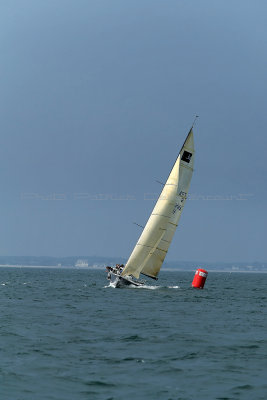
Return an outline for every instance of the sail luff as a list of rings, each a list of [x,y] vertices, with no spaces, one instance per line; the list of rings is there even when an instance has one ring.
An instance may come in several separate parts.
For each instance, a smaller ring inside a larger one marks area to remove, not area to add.
[[[193,170],[194,151],[193,130],[191,128],[174,164],[172,169],[149,219],[137,243],[130,256],[121,275],[132,275],[138,279],[140,273],[156,278],[167,253],[170,244],[179,221],[181,213],[185,203]]]

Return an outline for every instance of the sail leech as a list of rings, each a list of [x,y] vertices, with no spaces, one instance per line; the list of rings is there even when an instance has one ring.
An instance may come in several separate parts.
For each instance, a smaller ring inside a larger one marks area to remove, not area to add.
[[[156,279],[169,248],[171,242],[180,218],[186,200],[193,171],[194,157],[194,149],[193,130],[191,128],[175,162],[156,204],[145,226],[139,239],[130,256],[122,273],[122,276],[129,275],[139,278],[140,273]]]

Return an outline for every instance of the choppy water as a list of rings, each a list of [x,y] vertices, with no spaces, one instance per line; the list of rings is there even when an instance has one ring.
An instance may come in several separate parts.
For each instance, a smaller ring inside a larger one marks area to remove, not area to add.
[[[267,396],[267,306],[267,274],[244,274],[210,273],[204,291],[189,288],[194,273],[172,272],[163,272],[157,284],[151,289],[140,288],[116,289],[108,287],[104,271],[65,269],[1,268],[0,273],[0,398],[4,400],[82,400],[141,399],[154,400],[235,399],[266,400]]]

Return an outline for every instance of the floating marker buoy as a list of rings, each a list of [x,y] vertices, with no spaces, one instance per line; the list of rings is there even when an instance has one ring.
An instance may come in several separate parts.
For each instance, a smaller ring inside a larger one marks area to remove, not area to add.
[[[206,270],[202,269],[197,269],[195,273],[194,278],[192,283],[192,287],[197,288],[203,289],[205,284],[205,283],[208,273]]]

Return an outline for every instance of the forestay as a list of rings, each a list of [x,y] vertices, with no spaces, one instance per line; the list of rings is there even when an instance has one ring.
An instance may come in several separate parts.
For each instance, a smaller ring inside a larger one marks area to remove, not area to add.
[[[183,208],[185,204],[192,175],[193,171],[194,157],[194,150],[193,129],[191,128],[174,165],[166,182],[159,198],[134,249],[131,254],[122,273],[123,276],[130,275],[139,278],[140,273],[156,279],[168,250],[180,218]]]

